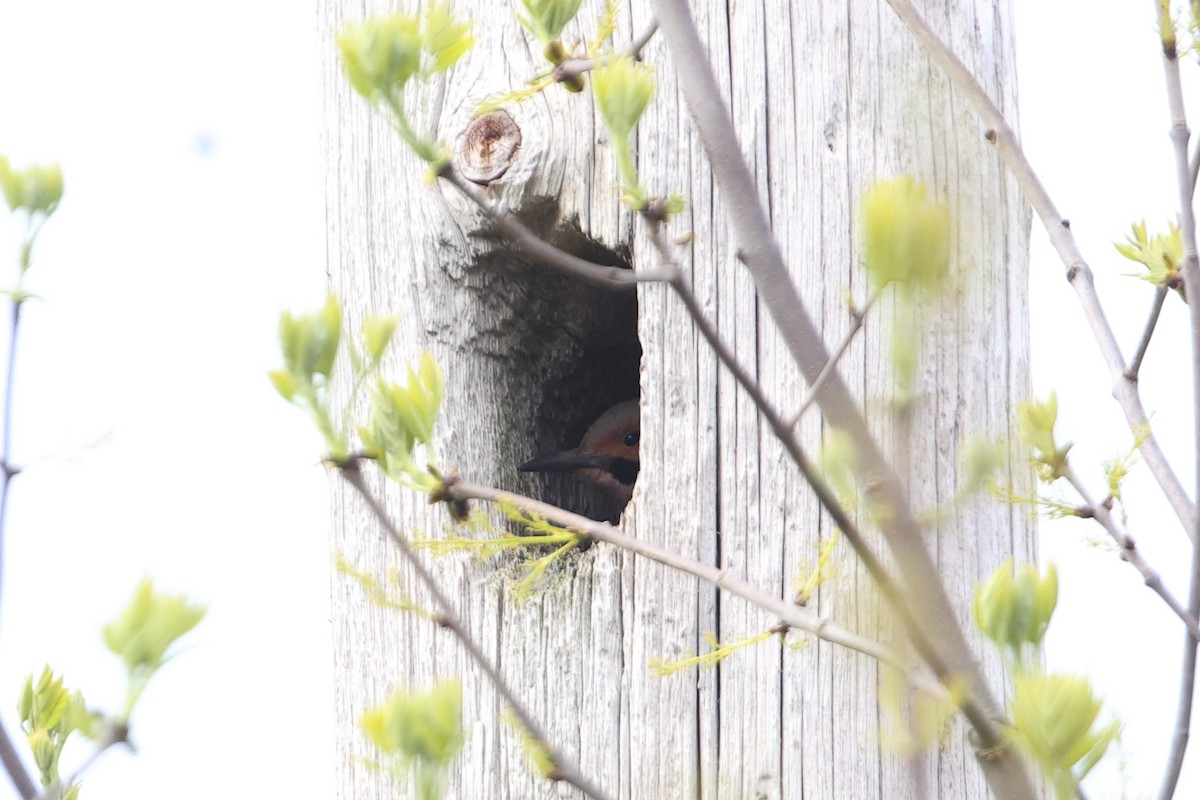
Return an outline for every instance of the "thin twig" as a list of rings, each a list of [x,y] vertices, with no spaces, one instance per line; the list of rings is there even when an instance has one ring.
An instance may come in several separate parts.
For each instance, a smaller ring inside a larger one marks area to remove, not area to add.
[[[27,770],[4,726],[0,720],[0,762],[9,776],[21,800],[34,800],[38,795],[39,791],[33,778]]]
[[[1104,503],[1096,503],[1072,469],[1068,466],[1065,478],[1082,500],[1086,509],[1085,513],[1101,525],[1120,548],[1120,557],[1135,567],[1141,574],[1147,587],[1153,590],[1183,622],[1185,626],[1193,635],[1200,636],[1200,623],[1174,596],[1166,587],[1157,571],[1150,567],[1137,548],[1135,540],[1119,526]]]
[[[573,276],[603,288],[617,290],[634,288],[638,283],[663,282],[668,277],[653,270],[632,270],[614,266],[594,263],[570,254],[546,242],[535,234],[514,216],[503,211],[484,193],[454,168],[447,166],[440,174],[483,211],[495,224],[500,233],[518,248],[535,259]]]
[[[8,497],[11,480],[18,472],[11,464],[12,412],[14,386],[15,364],[20,317],[23,303],[19,289],[11,296],[11,320],[3,392],[3,409],[0,413],[2,419],[3,431],[0,435],[0,598],[3,594],[4,560]]]
[[[949,691],[940,684],[912,672],[911,666],[880,642],[857,634],[813,611],[760,590],[748,583],[730,575],[728,571],[687,557],[642,539],[636,538],[605,522],[598,522],[540,501],[459,479],[448,479],[445,486],[445,495],[452,500],[481,500],[498,504],[511,504],[525,512],[544,518],[553,524],[651,559],[668,567],[696,577],[745,600],[778,618],[786,627],[808,632],[821,639],[861,653],[902,671],[915,686],[938,700],[947,701],[951,699]]]
[[[657,21],[652,21],[645,31],[631,43],[631,45],[619,54],[612,54],[591,58],[574,58],[566,59],[557,66],[553,74],[557,82],[563,82],[575,79],[587,72],[615,58],[628,57],[639,61],[641,52],[658,30]]]
[[[1043,185],[1026,158],[1014,133],[1002,114],[966,67],[925,22],[909,0],[888,0],[889,5],[915,38],[941,67],[951,81],[969,100],[988,129],[986,137],[994,146],[1041,220],[1051,242],[1066,267],[1066,275],[1077,296],[1110,375],[1113,394],[1124,414],[1130,430],[1138,436],[1151,429],[1136,383],[1125,378],[1126,364],[1095,290],[1092,271],[1079,250],[1067,220],[1060,215]],[[1195,531],[1196,509],[1152,433],[1144,438],[1140,447],[1144,461],[1194,544],[1200,543]]]
[[[981,749],[975,754],[991,790],[1002,800],[1037,796],[1025,765],[1006,749],[993,719],[1000,712],[968,644],[957,613],[947,595],[945,585],[928,550],[900,479],[888,462],[844,382],[835,369],[817,391],[817,402],[829,423],[848,432],[857,456],[856,475],[884,510],[881,528],[904,582],[905,591],[898,594],[900,619],[916,620],[909,606],[921,608],[921,625],[916,626],[932,649],[919,653],[942,678],[936,664],[965,679],[975,693],[973,705],[962,709],[974,728]],[[725,197],[729,220],[745,265],[792,358],[811,386],[830,357],[789,273],[759,197],[759,189],[744,160],[726,102],[718,86],[686,0],[653,0],[653,9],[676,67],[679,84],[707,155],[717,190]],[[846,515],[801,452],[793,435],[780,423],[776,433],[800,468],[821,502],[840,526]],[[906,631],[917,648],[914,629],[905,624]]]
[[[1142,335],[1134,355],[1124,373],[1127,380],[1137,382],[1141,365],[1146,353],[1152,336],[1155,330],[1160,313],[1169,289],[1165,285],[1157,287],[1149,316]]]
[[[1192,187],[1193,198],[1194,197],[1196,184],[1200,178],[1200,138],[1195,143],[1195,145],[1189,167],[1189,174]]]
[[[1197,254],[1196,219],[1193,204],[1195,182],[1190,167],[1188,153],[1189,136],[1177,53],[1173,34],[1170,42],[1163,41],[1162,51],[1170,120],[1170,138],[1175,159],[1175,168],[1180,209],[1180,231],[1183,247],[1182,274],[1187,295],[1191,329],[1194,443],[1193,450],[1197,497],[1200,501],[1200,261]],[[1188,746],[1195,691],[1197,652],[1200,638],[1194,630],[1189,630],[1185,638],[1179,701],[1170,751],[1159,796],[1160,800],[1170,800],[1174,795]],[[1200,617],[1200,513],[1191,521],[1193,546],[1189,598],[1189,611],[1193,617]],[[1154,4],[1160,29],[1174,25],[1168,4],[1155,0]]]
[[[860,308],[852,308],[852,323],[850,328],[839,345],[809,388],[809,393],[794,416],[787,424],[794,428],[800,421],[804,414],[816,400],[817,392],[840,361],[858,333],[863,327],[866,316],[878,297],[878,291],[871,293],[864,305]]]
[[[412,550],[406,538],[393,523],[373,493],[365,484],[357,461],[340,466],[339,473],[359,494],[432,598],[437,609],[436,622],[454,635],[473,661],[484,673],[505,702],[512,710],[524,730],[544,752],[555,767],[550,779],[570,784],[593,800],[605,800],[607,795],[583,777],[577,766],[551,745],[544,731],[535,721],[513,692],[501,674],[477,645],[463,626],[449,597],[443,593],[434,577]]]

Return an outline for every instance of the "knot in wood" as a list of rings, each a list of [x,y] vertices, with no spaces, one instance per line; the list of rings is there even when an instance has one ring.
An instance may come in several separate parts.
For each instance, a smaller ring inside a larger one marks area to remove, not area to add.
[[[472,120],[459,138],[455,155],[456,166],[468,180],[481,185],[486,185],[502,176],[516,158],[522,141],[520,129],[507,111],[498,109]]]

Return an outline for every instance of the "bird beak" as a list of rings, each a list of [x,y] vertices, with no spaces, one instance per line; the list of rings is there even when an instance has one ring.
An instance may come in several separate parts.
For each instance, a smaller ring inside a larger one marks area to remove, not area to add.
[[[520,465],[517,470],[525,472],[573,471],[583,469],[592,469],[607,470],[613,461],[612,456],[600,453],[589,452],[578,449],[572,449],[534,458]]]

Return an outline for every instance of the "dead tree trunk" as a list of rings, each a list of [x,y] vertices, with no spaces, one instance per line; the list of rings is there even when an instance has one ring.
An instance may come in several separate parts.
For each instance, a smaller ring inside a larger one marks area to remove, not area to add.
[[[451,187],[424,187],[417,159],[345,83],[330,36],[321,41],[329,274],[350,315],[392,310],[403,314],[397,352],[432,351],[448,376],[437,449],[441,467],[456,467],[471,478],[580,508],[590,502],[569,479],[520,476],[515,465],[552,447],[574,445],[599,411],[641,392],[642,474],[623,526],[636,535],[715,564],[783,597],[832,530],[799,474],[664,286],[616,294],[568,280],[509,250]],[[850,325],[846,293],[862,302],[867,288],[856,258],[855,200],[876,177],[914,171],[950,202],[957,225],[954,295],[925,315],[917,397],[902,415],[891,402],[886,299],[840,365],[922,509],[946,504],[957,491],[957,452],[966,434],[1012,441],[1014,408],[1027,394],[1026,211],[971,112],[880,3],[698,2],[692,7],[791,272],[828,342],[838,342]],[[960,723],[933,749],[910,757],[887,747],[878,663],[821,641],[795,651],[777,638],[740,652],[714,669],[654,678],[646,665],[706,650],[705,631],[725,641],[764,630],[776,621],[696,580],[601,545],[561,565],[523,604],[512,599],[513,562],[443,558],[434,567],[470,629],[562,749],[612,797],[896,798],[984,798],[986,788]],[[339,790],[347,798],[393,797],[396,790],[359,763],[371,755],[357,727],[357,716],[399,684],[420,686],[450,674],[462,675],[469,737],[451,793],[461,799],[571,796],[532,775],[515,736],[500,723],[496,696],[451,639],[423,619],[371,606],[354,584],[336,576],[332,582]],[[673,232],[695,234],[680,254],[707,315],[785,413],[798,408],[807,391],[740,265],[660,36],[643,53],[659,70],[657,95],[638,132],[638,168],[652,193],[683,192],[690,203]],[[618,178],[590,97],[554,88],[508,110],[521,133],[513,165],[488,188],[496,200],[560,247],[602,262],[643,268],[657,258],[613,189]],[[476,47],[423,104],[443,141],[456,142],[481,98],[511,90],[545,67],[539,44],[496,2],[458,0],[455,10],[475,18]],[[926,539],[966,624],[972,585],[1008,555],[1032,556],[1032,525],[1021,510],[978,499],[939,518]],[[976,1],[926,3],[926,15],[1003,107],[1016,116],[1010,5]],[[364,569],[383,574],[401,563],[357,501],[335,480],[333,549]],[[876,591],[845,549],[840,573],[815,599],[819,611],[864,634],[887,636]],[[390,510],[412,535],[437,536],[447,522],[445,510],[379,479]],[[331,33],[362,13],[337,0],[319,0],[319,29]],[[650,23],[647,5],[640,0],[623,6],[618,47]],[[807,446],[819,448],[821,425],[815,410],[802,423]],[[564,37],[591,36],[598,3]],[[1025,465],[1015,462],[1008,482],[1027,488]],[[985,659],[998,689],[999,667]]]

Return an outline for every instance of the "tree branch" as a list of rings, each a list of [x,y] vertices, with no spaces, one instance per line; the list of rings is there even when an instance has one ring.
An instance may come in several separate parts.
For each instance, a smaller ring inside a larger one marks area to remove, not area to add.
[[[8,498],[11,480],[18,472],[11,464],[12,412],[15,370],[15,362],[21,310],[23,304],[19,287],[11,298],[11,320],[3,390],[3,406],[1,423],[4,429],[0,435],[0,598],[3,594],[4,561]]]
[[[909,0],[888,0],[889,5],[915,38],[941,67],[951,81],[970,101],[988,130],[986,135],[1018,183],[1046,229],[1051,242],[1067,269],[1066,274],[1079,299],[1081,307],[1113,381],[1112,391],[1125,416],[1128,426],[1135,436],[1151,429],[1135,383],[1125,377],[1126,366],[1118,344],[1095,291],[1092,272],[1079,250],[1066,219],[1061,216],[1025,156],[1014,133],[1002,114],[965,66],[928,26]],[[1195,533],[1196,510],[1152,433],[1143,440],[1140,450],[1145,462],[1194,544],[1200,542]]]
[[[1195,144],[1189,167],[1189,171],[1193,195],[1194,198],[1196,184],[1200,178],[1200,138],[1195,143]]]
[[[805,379],[812,385],[830,358],[790,276],[759,199],[757,189],[742,156],[735,131],[685,0],[653,0],[653,8],[677,68],[679,83],[706,152],[718,190],[725,197],[731,227],[758,292]],[[905,594],[921,612],[933,651],[920,654],[932,665],[938,663],[970,684],[980,706],[978,715],[963,708],[977,732],[981,749],[1002,748],[1002,739],[993,721],[998,708],[965,638],[936,566],[929,554],[900,480],[887,462],[836,369],[816,391],[816,401],[830,424],[848,432],[858,457],[857,478],[886,510],[882,531],[904,579]],[[992,790],[1000,798],[1034,798],[1035,790],[1024,763],[1009,751],[990,759],[976,756]],[[788,449],[821,501],[840,526],[838,502],[818,478],[798,447]],[[796,441],[782,423],[775,431],[781,442]]]
[[[901,671],[920,689],[936,699],[947,701],[952,697],[943,686],[913,673],[911,667],[889,648],[877,641],[861,636],[806,608],[762,591],[742,580],[731,576],[728,571],[687,557],[642,539],[636,538],[605,522],[598,522],[537,500],[469,482],[459,478],[448,478],[444,488],[447,498],[458,501],[481,500],[498,504],[509,503],[525,512],[541,517],[558,526],[572,530],[592,539],[624,549],[695,577],[745,600],[776,617],[788,628],[805,631],[819,638],[866,655]]]
[[[1141,338],[1134,355],[1124,373],[1125,378],[1132,382],[1137,382],[1141,364],[1146,354],[1152,336],[1155,330],[1160,313],[1169,290],[1165,285],[1156,287],[1155,294],[1150,313]]]
[[[38,796],[39,791],[33,778],[27,770],[4,726],[0,720],[0,762],[9,776],[21,800],[33,800]]]
[[[474,184],[461,175],[458,170],[449,165],[438,175],[453,185],[465,196],[479,207],[496,225],[499,232],[515,246],[532,257],[568,274],[602,288],[613,290],[631,289],[639,283],[666,281],[669,277],[653,270],[633,270],[591,262],[573,255],[542,240],[514,216],[499,209],[495,203]]]
[[[1192,635],[1200,637],[1200,623],[1167,589],[1158,572],[1150,567],[1137,548],[1135,540],[1117,524],[1105,504],[1095,502],[1072,469],[1068,466],[1065,478],[1080,497],[1091,517],[1100,524],[1121,549],[1121,558],[1137,568],[1143,577],[1146,586],[1152,589],[1183,622],[1186,628]]]
[[[1170,42],[1163,41],[1163,63],[1171,127],[1170,134],[1175,162],[1183,253],[1182,274],[1187,295],[1191,329],[1191,366],[1193,382],[1193,452],[1196,486],[1196,498],[1200,501],[1200,261],[1197,254],[1196,220],[1193,202],[1195,183],[1189,162],[1188,149],[1189,135],[1174,34],[1174,21],[1169,18],[1170,6],[1155,0],[1154,5],[1160,30],[1169,25],[1172,32]],[[1161,800],[1169,800],[1174,795],[1188,745],[1195,690],[1197,651],[1200,638],[1194,630],[1189,630],[1185,638],[1179,702],[1170,752],[1160,794]],[[1200,514],[1193,514],[1191,531],[1193,544],[1189,599],[1189,610],[1193,617],[1200,617]]]
[[[444,594],[433,576],[413,551],[404,536],[392,522],[373,493],[365,484],[357,461],[339,465],[339,472],[343,479],[356,490],[430,595],[437,609],[436,622],[454,635],[472,660],[484,673],[508,706],[512,709],[525,731],[547,755],[554,765],[554,773],[549,777],[553,780],[568,783],[593,800],[605,800],[608,796],[582,776],[574,763],[570,762],[550,744],[545,733],[518,699],[500,673],[472,639],[458,618],[454,607],[448,596]]]

